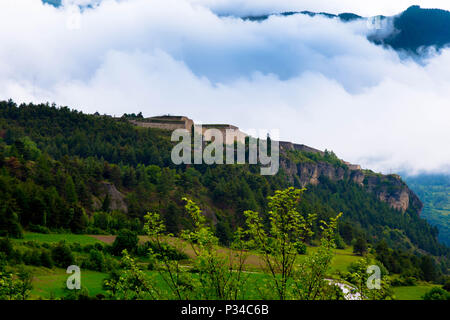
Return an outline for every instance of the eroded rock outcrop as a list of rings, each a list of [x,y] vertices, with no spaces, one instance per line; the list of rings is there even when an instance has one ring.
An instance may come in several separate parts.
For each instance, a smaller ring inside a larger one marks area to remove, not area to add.
[[[402,180],[400,176],[396,175],[387,175],[377,174],[367,170],[362,170],[360,166],[351,164],[343,161],[339,166],[323,161],[306,161],[295,162],[285,155],[287,151],[297,150],[294,144],[285,143],[280,149],[283,155],[280,160],[280,165],[287,174],[292,184],[296,180],[303,187],[310,185],[316,185],[320,183],[320,178],[325,177],[332,181],[339,181],[346,180],[354,183],[372,193],[381,201],[388,203],[391,208],[404,212],[410,207],[420,215],[423,205],[417,196]],[[304,146],[300,149],[313,153],[315,149]]]
[[[101,194],[100,198],[93,197],[93,207],[95,210],[99,210],[102,208],[103,202],[108,195],[109,199],[109,210],[115,210],[120,211],[126,213],[128,212],[128,208],[125,201],[125,196],[119,191],[117,189],[114,184],[104,181],[101,184]]]

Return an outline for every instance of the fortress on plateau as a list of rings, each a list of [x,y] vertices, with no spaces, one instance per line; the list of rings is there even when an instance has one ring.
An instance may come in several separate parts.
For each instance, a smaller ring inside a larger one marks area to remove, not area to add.
[[[205,141],[211,141],[211,134],[209,129],[216,129],[220,131],[225,138],[227,131],[235,136],[235,140],[240,143],[245,143],[245,140],[248,135],[235,126],[230,124],[208,124],[196,125],[193,120],[185,116],[179,116],[165,115],[163,116],[158,116],[146,118],[139,118],[130,120],[131,123],[139,127],[160,129],[172,131],[178,129],[185,129],[189,131],[196,130],[196,132],[201,132]],[[297,144],[290,142],[280,141],[279,144],[281,153],[295,150],[305,152],[324,154],[324,152],[302,144]],[[357,171],[361,170],[361,166],[344,161],[342,162],[352,171]]]
[[[208,129],[215,129],[220,131],[225,138],[227,131],[235,136],[235,140],[240,143],[245,143],[245,139],[248,135],[241,131],[240,131],[238,127],[228,124],[208,124],[196,125],[193,120],[185,116],[175,116],[167,115],[163,116],[159,116],[147,118],[129,120],[131,123],[137,126],[148,128],[154,128],[172,131],[178,129],[185,129],[191,132],[194,130],[197,132],[201,132],[206,142],[211,140],[211,133]]]
[[[327,155],[326,152],[301,144],[284,141],[278,141],[280,154],[280,166],[286,174],[289,180],[292,184],[296,183],[302,187],[309,185],[316,185],[320,183],[320,177],[325,177],[332,181],[337,181],[348,180],[368,190],[368,192],[373,193],[381,201],[386,203],[392,208],[401,212],[405,212],[410,207],[416,208],[419,215],[423,206],[419,199],[397,175],[385,175],[373,173],[368,170],[363,170],[360,165],[350,163],[339,158],[341,165],[337,166],[324,160]],[[208,129],[215,129],[220,131],[224,137],[231,132],[234,137],[234,141],[245,144],[246,138],[251,136],[243,132],[236,126],[229,124],[195,124],[193,120],[185,116],[177,116],[167,115],[145,118],[140,115],[128,118],[129,122],[136,126],[147,128],[157,129],[171,131],[178,129],[185,129],[191,132],[203,133],[203,142],[211,141],[211,133]],[[318,161],[299,161],[289,156],[298,152],[318,155]],[[231,142],[224,142],[227,144]]]

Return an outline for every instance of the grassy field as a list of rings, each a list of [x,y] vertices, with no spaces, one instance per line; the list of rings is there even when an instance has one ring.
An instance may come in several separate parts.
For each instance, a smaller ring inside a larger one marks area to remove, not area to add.
[[[33,287],[31,299],[36,299],[41,298],[48,299],[54,297],[60,297],[64,294],[63,289],[68,276],[63,269],[54,269],[50,270],[43,268],[35,268],[34,271]],[[91,296],[100,293],[105,293],[102,287],[103,281],[107,276],[107,274],[93,271],[82,271],[82,286],[86,288]],[[422,285],[403,287],[394,287],[396,299],[401,300],[421,300],[421,297],[434,286],[426,284],[420,284]],[[248,277],[248,283],[260,281],[263,276],[264,275],[257,273],[243,275]],[[260,299],[259,293],[253,289],[254,290],[245,292],[245,299]],[[250,288],[257,288],[257,286],[251,285]],[[147,271],[148,274],[154,274],[154,272]]]
[[[34,276],[33,281],[33,289],[31,293],[31,299],[49,299],[62,297],[65,294],[64,289],[66,280],[69,275],[65,273],[65,270],[57,268],[51,270],[43,268],[33,268],[33,272]],[[89,271],[82,271],[81,276],[81,285],[88,290],[90,296],[94,296],[100,293],[105,294],[105,292],[102,287],[104,279],[108,276],[108,274],[99,272]],[[255,285],[249,285],[251,290],[244,291],[244,295],[243,299],[261,299],[260,295],[255,288],[259,287]],[[152,271],[145,271],[146,274],[150,276],[154,276],[159,288],[163,290],[167,290],[167,284],[162,279],[158,272]],[[264,275],[259,273],[248,273],[243,275],[247,280],[248,284],[261,281]]]
[[[351,247],[344,249],[335,249],[335,255],[332,261],[331,266],[331,272],[334,273],[337,271],[343,272],[347,271],[348,266],[352,263],[357,261],[363,257],[354,254]],[[308,247],[309,252],[313,252],[317,250],[317,247]]]
[[[397,300],[422,300],[422,296],[427,292],[432,289],[433,285],[426,284],[424,285],[411,286],[399,287],[394,287],[394,292]]]
[[[73,243],[77,242],[83,245],[92,244],[97,243],[102,241],[88,235],[66,234],[41,234],[28,232],[24,234],[24,238],[22,239],[14,240],[19,242],[34,241],[41,243],[56,243],[62,240],[64,240],[69,243]]]
[[[332,262],[331,269],[332,273],[339,271],[344,272],[351,263],[361,259],[361,257],[353,254],[351,247],[344,249],[336,249],[335,252],[336,254]],[[249,271],[256,271],[260,270],[263,263],[262,259],[257,253],[251,252],[250,253],[246,261],[245,269]],[[94,235],[95,236],[90,236],[100,241],[110,244],[114,242],[115,236]],[[183,250],[190,258],[195,258],[194,252],[190,246],[186,245]],[[227,248],[219,247],[218,251],[224,255],[229,256],[233,252]],[[177,238],[168,238],[167,242],[173,245],[179,245],[181,240]],[[139,236],[140,242],[142,243],[148,241],[148,237],[144,236]],[[316,251],[319,247],[308,247],[308,253],[312,253]]]
[[[36,299],[41,298],[45,299],[56,298],[63,296],[64,292],[63,288],[65,287],[67,279],[69,276],[64,269],[56,268],[52,269],[40,268],[34,268],[31,270],[33,273],[33,289],[31,293],[31,299]],[[82,286],[86,288],[91,296],[99,293],[103,293],[102,285],[104,280],[108,275],[104,273],[86,270],[81,270],[81,276]]]
[[[68,276],[64,269],[51,269],[32,267],[33,279],[33,284],[32,299],[42,298],[47,299],[54,297],[61,297],[64,293],[63,289]],[[83,245],[97,243],[101,242],[111,244],[114,240],[116,236],[100,236],[65,234],[47,234],[25,233],[24,238],[16,241],[22,242],[27,241],[36,241],[40,243],[54,243],[64,240],[69,243],[73,243],[77,242]],[[106,273],[84,270],[82,272],[82,286],[85,287],[91,296],[104,292],[102,288],[103,280],[107,277]],[[345,272],[351,263],[362,258],[352,253],[352,248],[345,249],[336,249],[334,258],[331,265],[330,273],[334,273],[338,271]],[[400,300],[420,300],[423,295],[433,287],[424,283],[416,286],[406,287],[394,287],[395,297]],[[256,253],[250,252],[247,261],[246,269],[255,273],[247,273],[248,282],[260,281],[263,275],[259,273],[263,262],[260,256]],[[246,292],[246,299],[256,299],[260,298],[258,292]],[[187,245],[184,250],[191,259],[195,256],[191,248]],[[233,252],[226,248],[218,248],[219,252],[225,255],[229,255]],[[308,247],[308,253],[310,254],[316,251],[318,247]],[[172,244],[181,240],[172,238],[167,241]],[[148,240],[146,237],[140,237],[140,242],[144,242]],[[150,275],[152,272],[147,271]],[[301,256],[301,259],[306,256]]]

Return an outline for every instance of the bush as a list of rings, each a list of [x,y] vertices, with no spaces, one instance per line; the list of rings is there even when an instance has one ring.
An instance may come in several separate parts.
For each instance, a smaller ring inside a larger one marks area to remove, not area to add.
[[[82,248],[83,249],[80,243],[76,242],[74,242],[70,244],[70,247],[71,251],[76,252],[82,252]]]
[[[51,256],[56,266],[63,268],[67,268],[69,266],[74,264],[74,257],[68,245],[63,241],[61,241],[53,247],[52,246],[51,252]]]
[[[41,248],[40,242],[39,244],[37,241],[31,240],[33,241],[29,241],[23,242],[23,245],[28,247],[31,248]]]
[[[444,285],[443,284],[443,289],[447,291],[448,292],[450,292],[450,278],[447,278]]]
[[[152,249],[155,253],[159,254],[159,257],[165,257],[170,260],[184,260],[189,258],[185,253],[178,250],[174,247],[168,244],[164,243],[161,244],[161,248],[160,248],[154,243],[150,241],[146,241],[143,245],[138,246],[137,253],[138,256],[147,256],[149,251],[147,250]]]
[[[338,234],[340,233],[336,233],[335,236],[334,241],[335,239],[335,244],[337,249],[344,249],[346,248],[346,244],[342,237]]]
[[[23,230],[19,222],[18,214],[14,213],[11,208],[7,206],[2,206],[4,207],[0,207],[0,236],[11,237],[16,239],[23,238]]]
[[[113,258],[114,257],[109,256],[105,256],[104,267],[105,265],[105,270],[108,271],[115,270],[119,268],[120,266],[120,264],[118,260]]]
[[[95,249],[99,251],[103,251],[104,249],[104,245],[100,243],[95,243],[94,246]]]
[[[44,234],[49,234],[50,232],[50,231],[47,227],[39,225],[30,224],[28,227],[28,229],[29,231]]]
[[[44,249],[45,250],[42,250],[40,257],[41,265],[48,268],[52,268],[54,264],[53,260],[52,260],[50,252],[48,250]]]
[[[391,285],[394,286],[415,286],[417,283],[417,279],[414,277],[410,276],[406,277],[402,276],[392,280]]]
[[[129,252],[136,252],[139,240],[136,232],[134,232],[128,229],[122,229],[119,233],[114,242],[112,245],[112,253],[115,255],[121,255],[122,251],[126,249]]]
[[[87,234],[100,235],[106,235],[109,233],[97,227],[88,226],[85,231]]]
[[[80,290],[70,290],[65,287],[64,288],[64,295],[62,298],[62,300],[91,300],[95,299],[89,296],[89,292],[87,288],[82,286]]]
[[[92,244],[88,244],[84,246],[83,245],[82,251],[88,253],[93,249],[94,249],[94,246]]]
[[[422,297],[425,300],[450,300],[450,294],[445,290],[441,288],[437,287],[434,287]]]
[[[105,268],[105,259],[103,254],[101,251],[94,249],[92,249],[89,254],[89,269],[97,271],[103,271]]]
[[[305,243],[301,242],[297,242],[296,245],[296,249],[298,253],[298,254],[303,255],[305,255],[307,252],[307,247]]]
[[[50,244],[45,242],[46,243],[43,243],[41,244],[42,248],[49,249],[51,248],[51,245]]]
[[[404,285],[407,286],[415,286],[417,283],[417,279],[414,277],[406,277],[404,281]]]
[[[363,256],[366,252],[367,254],[368,249],[366,240],[362,237],[358,237],[355,242],[354,244],[353,253],[357,254],[361,256]]]
[[[42,265],[41,260],[41,250],[34,248],[35,249],[27,250],[25,251],[22,257],[24,263],[28,265],[40,266]]]
[[[2,238],[4,239],[0,239],[0,252],[4,253],[7,258],[10,256],[13,250],[12,242],[11,242],[9,238]]]

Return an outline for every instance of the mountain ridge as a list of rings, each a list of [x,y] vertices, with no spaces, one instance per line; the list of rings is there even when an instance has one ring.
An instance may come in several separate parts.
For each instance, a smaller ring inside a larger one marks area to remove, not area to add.
[[[402,50],[420,54],[420,49],[425,47],[434,47],[439,50],[450,45],[450,11],[439,9],[424,9],[417,5],[412,5],[404,11],[394,16],[386,16],[382,15],[376,16],[382,21],[391,20],[393,29],[387,35],[381,24],[381,29],[368,36],[368,40],[376,44],[390,47],[396,50]],[[258,16],[250,16],[242,17],[243,20],[256,21],[263,21],[267,19],[271,16],[291,16],[297,14],[307,15],[312,17],[317,16],[321,16],[333,19],[339,19],[344,22],[349,22],[362,19],[369,19],[352,13],[331,14],[324,12],[299,11],[297,12],[286,12],[269,14]]]
[[[356,237],[362,237],[375,244],[384,238],[391,247],[407,250],[422,250],[436,255],[447,254],[449,249],[437,241],[438,231],[419,216],[421,206],[408,192],[407,186],[396,176],[385,176],[369,171],[350,170],[347,164],[331,152],[312,152],[296,150],[287,150],[281,154],[280,171],[274,176],[261,176],[259,165],[174,165],[171,159],[173,144],[168,130],[140,128],[130,123],[129,118],[116,119],[108,116],[90,115],[63,107],[27,104],[17,105],[11,101],[2,101],[0,105],[0,217],[0,231],[19,232],[22,227],[28,230],[43,228],[88,233],[117,232],[115,225],[124,225],[139,232],[145,212],[159,212],[168,225],[168,230],[175,234],[188,223],[184,213],[182,198],[187,196],[197,201],[224,243],[230,242],[231,231],[244,223],[244,210],[267,212],[267,199],[274,191],[293,186],[298,188],[307,187],[299,204],[301,212],[318,214],[318,220],[326,220],[344,211],[339,232],[349,245]],[[110,222],[105,230],[105,219]],[[128,210],[120,210],[125,205]],[[319,225],[316,230],[320,234]]]
[[[376,30],[373,34],[368,36],[368,40],[378,45],[387,46],[399,51],[405,51],[416,54],[420,54],[422,48],[435,47],[438,51],[450,45],[450,11],[439,9],[424,9],[417,5],[413,5],[396,15],[390,16],[378,15],[377,17],[382,21],[391,20],[393,25],[393,31],[386,33],[385,29]],[[349,12],[337,14],[332,14],[325,12],[299,11],[288,11],[284,12],[259,15],[253,15],[238,17],[244,20],[259,22],[266,20],[272,16],[282,16],[286,17],[298,14],[308,15],[312,17],[321,16],[333,19],[339,19],[344,22],[349,22],[362,19],[369,19],[365,17]],[[62,5],[61,0],[42,0],[43,2],[53,6],[58,7]],[[385,28],[390,28],[390,26],[385,26]]]
[[[297,143],[285,141],[279,141],[279,148],[284,157],[281,158],[281,166],[288,174],[290,182],[294,183],[297,179],[301,188],[311,185],[318,185],[320,176],[325,176],[334,181],[344,180],[348,179],[354,182],[360,186],[375,194],[379,200],[388,203],[391,208],[398,210],[404,213],[410,206],[414,207],[419,217],[423,205],[420,200],[408,186],[404,183],[399,175],[388,175],[376,174],[368,170],[362,170],[360,166],[336,158],[334,163],[339,165],[337,168],[331,164],[327,163],[313,163],[315,162],[304,163],[295,159],[294,152],[303,152],[315,154],[325,157],[330,155],[328,151],[322,151],[309,146]],[[128,120],[134,125],[145,128],[161,128],[165,130],[171,131],[178,128],[181,129],[194,130],[192,128],[197,127],[193,120],[186,116],[167,116],[163,117],[139,118]],[[233,132],[244,133],[240,132],[238,127],[230,124],[219,124],[215,125],[201,125],[207,128],[214,128],[223,131],[223,128],[232,128]],[[382,180],[387,181],[391,188],[389,193],[386,188],[381,188],[377,187]],[[224,136],[227,132],[221,132]],[[183,119],[179,120],[174,121],[174,119]],[[333,153],[330,157],[334,157]]]

